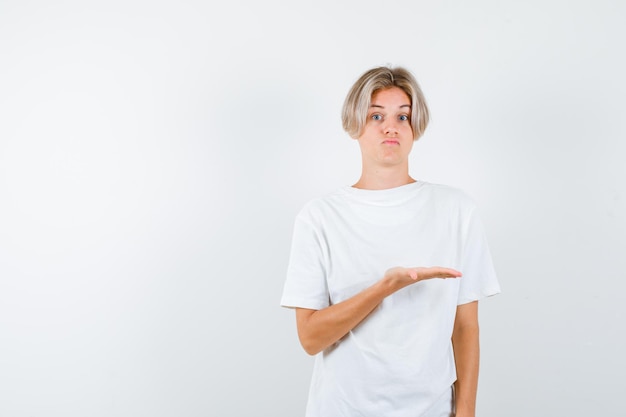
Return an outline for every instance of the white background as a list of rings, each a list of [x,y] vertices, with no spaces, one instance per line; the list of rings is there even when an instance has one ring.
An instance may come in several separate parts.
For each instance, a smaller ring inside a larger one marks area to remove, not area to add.
[[[550,416],[623,416],[626,228],[626,115],[625,2],[611,1],[293,1],[0,1],[0,416],[303,416],[312,361],[298,345],[293,312],[279,307],[294,215],[307,200],[356,181],[360,168],[359,148],[341,129],[339,109],[350,86],[369,67],[388,64],[405,66],[417,76],[429,102],[433,122],[413,150],[410,173],[418,179],[461,187],[480,204],[503,294],[481,303],[482,361],[478,414],[483,417]]]

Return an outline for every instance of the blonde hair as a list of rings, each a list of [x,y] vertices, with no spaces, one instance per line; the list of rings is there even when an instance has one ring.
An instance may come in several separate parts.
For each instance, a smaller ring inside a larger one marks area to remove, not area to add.
[[[368,111],[371,104],[372,97],[376,92],[390,88],[397,87],[406,93],[411,102],[411,113],[410,122],[415,140],[419,139],[425,131],[429,121],[429,111],[423,94],[416,80],[409,71],[401,67],[377,67],[367,71],[354,83],[345,100],[342,111],[342,124],[345,131],[353,138],[358,138],[361,134],[365,125]]]

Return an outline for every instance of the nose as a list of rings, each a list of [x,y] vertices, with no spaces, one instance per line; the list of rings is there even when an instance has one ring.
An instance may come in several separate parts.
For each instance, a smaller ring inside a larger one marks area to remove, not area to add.
[[[398,133],[398,130],[397,125],[395,120],[390,120],[388,119],[383,127],[384,133],[387,135],[394,135]]]

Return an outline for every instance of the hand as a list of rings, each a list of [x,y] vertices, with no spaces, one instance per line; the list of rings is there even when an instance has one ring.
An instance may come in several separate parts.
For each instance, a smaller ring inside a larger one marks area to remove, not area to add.
[[[383,279],[392,284],[394,291],[423,280],[437,278],[458,278],[462,276],[461,272],[453,269],[436,266],[432,267],[414,267],[410,268],[400,267],[395,267],[387,270]]]

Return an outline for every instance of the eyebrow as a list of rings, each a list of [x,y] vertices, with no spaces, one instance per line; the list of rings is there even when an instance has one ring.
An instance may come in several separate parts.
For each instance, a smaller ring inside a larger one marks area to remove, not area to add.
[[[370,107],[371,108],[386,108],[383,106],[375,104],[371,104]],[[408,104],[404,104],[406,105],[402,105],[398,108],[403,108],[407,107],[409,108],[412,106]]]

